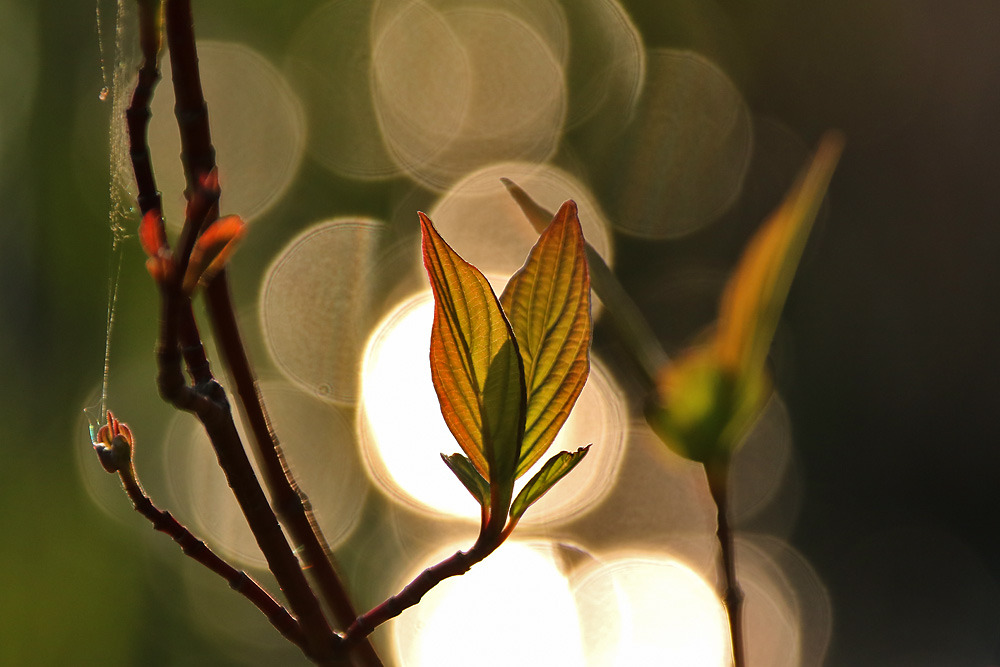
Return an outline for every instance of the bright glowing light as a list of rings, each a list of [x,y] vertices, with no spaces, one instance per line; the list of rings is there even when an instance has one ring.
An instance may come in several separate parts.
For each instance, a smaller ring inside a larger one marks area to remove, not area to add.
[[[442,417],[430,374],[428,346],[433,315],[433,297],[426,291],[401,304],[381,322],[368,344],[363,363],[359,432],[365,459],[373,478],[391,496],[414,507],[448,515],[479,519],[479,506],[437,456],[460,450]],[[561,521],[580,514],[600,502],[614,483],[625,437],[626,421],[620,393],[598,363],[592,361],[591,376],[574,409],[550,451],[569,450],[594,442],[590,455],[577,469],[527,512],[522,523]],[[547,456],[535,465],[540,468]],[[534,469],[521,480],[529,479]]]
[[[577,611],[568,581],[558,568],[550,551],[543,551],[515,542],[507,542],[496,552],[462,576],[445,580],[426,595],[419,605],[407,611],[392,624],[393,642],[399,664],[404,667],[492,667],[553,667],[582,667],[584,663]],[[427,563],[436,562],[466,545],[455,545],[427,559]],[[415,576],[427,564],[421,564],[409,577]]]
[[[726,667],[729,663],[728,623],[723,606],[713,590],[700,576],[680,562],[664,556],[644,556],[634,555],[606,561],[583,576],[575,587],[586,651],[587,665],[606,667],[633,667],[637,665],[683,665],[687,667]]]

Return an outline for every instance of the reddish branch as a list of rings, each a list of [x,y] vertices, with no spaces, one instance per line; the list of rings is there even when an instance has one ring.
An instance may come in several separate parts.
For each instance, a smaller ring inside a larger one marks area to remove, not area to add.
[[[304,636],[298,622],[261,587],[244,572],[234,568],[213,552],[168,512],[158,509],[144,492],[135,472],[132,454],[134,443],[133,436],[126,425],[117,421],[109,411],[106,425],[99,431],[95,448],[106,470],[118,474],[122,484],[135,509],[152,523],[153,528],[170,536],[181,548],[184,553],[225,579],[231,588],[245,597],[259,609],[283,636],[301,648],[305,648]]]
[[[224,269],[208,285],[206,293],[210,316],[225,362],[231,373],[262,464],[263,474],[278,514],[300,550],[305,566],[315,577],[326,601],[338,623],[346,626],[357,616],[332,565],[329,549],[312,516],[310,504],[291,476],[264,407],[253,372],[240,335]],[[166,25],[176,102],[175,109],[181,136],[183,162],[189,195],[198,187],[199,179],[215,170],[215,152],[211,142],[207,110],[201,85],[189,0],[171,0],[166,6]],[[202,228],[214,220],[218,210],[212,210],[202,222]],[[191,229],[197,235],[197,225]]]
[[[159,367],[158,384],[162,396],[176,407],[195,413],[205,427],[223,469],[272,572],[287,595],[289,603],[300,622],[298,644],[318,662],[331,662],[337,653],[338,638],[332,632],[253,471],[233,421],[231,411],[221,386],[213,380],[188,297],[179,286],[195,241],[205,221],[217,217],[218,190],[210,178],[195,183],[190,177],[186,194],[189,204],[177,255],[169,262],[173,270],[159,278],[163,309],[157,358]],[[160,44],[160,3],[154,0],[139,0],[140,46],[144,58],[127,116],[130,150],[139,191],[138,201],[143,214],[155,211],[164,253],[169,254],[159,212],[160,198],[155,185],[147,138],[150,99],[159,76],[157,61]],[[182,132],[188,138],[183,159],[186,169],[195,164],[201,176],[212,174],[213,153],[207,130],[207,117],[203,100],[200,115],[179,113]],[[175,82],[194,69],[194,96],[201,97],[196,56],[192,50],[180,48],[174,58]],[[192,40],[189,4],[171,1],[167,11],[168,21],[184,23],[184,14],[188,16],[187,36]],[[178,99],[191,110],[192,86],[176,86]],[[195,384],[188,387],[181,369],[182,356]],[[156,522],[176,532],[175,522],[160,517]],[[202,156],[203,164],[191,159],[191,155]]]

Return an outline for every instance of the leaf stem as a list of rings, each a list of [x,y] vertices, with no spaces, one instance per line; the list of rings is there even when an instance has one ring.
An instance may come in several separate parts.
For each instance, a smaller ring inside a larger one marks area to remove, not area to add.
[[[745,644],[742,620],[743,603],[744,595],[737,579],[735,556],[734,534],[729,522],[728,487],[730,461],[727,457],[725,460],[706,463],[705,468],[710,490],[717,507],[718,521],[717,534],[720,546],[724,583],[723,600],[726,608],[729,621],[733,660],[733,667],[746,667]]]
[[[509,531],[494,539],[486,539],[485,529],[469,551],[458,551],[442,561],[424,570],[398,593],[357,618],[342,635],[345,642],[350,646],[368,636],[380,625],[399,615],[404,611],[420,602],[423,596],[445,579],[464,574],[474,565],[493,553],[502,543]]]

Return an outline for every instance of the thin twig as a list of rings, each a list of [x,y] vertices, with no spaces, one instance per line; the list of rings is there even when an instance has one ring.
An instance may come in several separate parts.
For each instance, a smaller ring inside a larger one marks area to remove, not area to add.
[[[130,148],[130,157],[138,189],[137,201],[143,214],[151,210],[162,210],[161,198],[155,184],[147,139],[149,122],[151,118],[150,103],[155,88],[160,78],[158,59],[161,43],[159,0],[138,0],[140,41],[140,49],[143,59],[139,69],[137,81],[126,114],[126,119]]]
[[[458,551],[442,561],[424,570],[397,594],[391,597],[357,618],[342,636],[348,645],[361,641],[370,634],[380,625],[397,616],[407,609],[419,603],[425,594],[447,578],[464,574],[474,565],[487,557],[500,546],[510,531],[505,529],[500,536],[491,539],[486,536],[485,526],[474,546],[467,551]]]
[[[287,639],[301,648],[305,649],[305,639],[298,622],[256,582],[244,572],[236,569],[216,554],[201,540],[194,535],[168,512],[157,508],[143,490],[136,474],[132,454],[134,446],[133,435],[126,425],[117,421],[109,411],[106,424],[99,433],[98,440],[94,445],[102,463],[109,472],[117,472],[122,484],[136,511],[149,520],[155,530],[165,533],[177,543],[185,554],[225,579],[231,588],[245,597],[260,610],[276,629]]]
[[[337,623],[344,627],[352,623],[357,615],[333,567],[330,550],[314,518],[309,500],[298,486],[288,467],[276,435],[269,421],[240,333],[231,299],[227,276],[221,272],[206,288],[206,297],[209,313],[224,361],[231,374],[235,389],[243,405],[252,435],[261,459],[263,476],[270,492],[277,514],[297,545],[301,547],[300,554],[304,565],[318,583],[322,594]]]
[[[194,413],[202,423],[214,449],[220,465],[261,550],[270,568],[284,592],[306,635],[309,655],[316,659],[329,659],[335,652],[335,640],[320,607],[270,506],[243,447],[222,387],[215,380],[192,387],[186,384],[181,367],[182,356],[177,341],[178,317],[184,309],[177,279],[163,289],[160,343],[157,356],[159,366],[158,385],[163,398],[178,408]]]
[[[743,602],[744,595],[738,583],[736,569],[734,535],[729,523],[728,484],[730,461],[728,459],[705,465],[710,490],[717,507],[718,519],[717,535],[719,540],[724,580],[723,600],[726,607],[729,621],[733,658],[733,667],[745,667],[745,643],[742,620]]]
[[[201,224],[213,209],[214,201],[202,195],[188,209],[175,270],[170,278],[161,283],[163,309],[158,356],[159,369],[158,384],[162,396],[178,408],[194,412],[203,423],[229,482],[272,571],[285,591],[292,608],[299,617],[308,639],[298,642],[314,659],[325,660],[330,657],[336,641],[254,474],[241,442],[222,389],[212,377],[188,297],[181,293],[179,285]],[[143,58],[138,80],[127,115],[130,151],[139,191],[138,201],[143,214],[160,208],[161,199],[156,187],[147,140],[150,100],[159,75],[157,60],[161,44],[160,5],[159,0],[138,0],[140,20],[140,42]],[[183,344],[183,355],[196,387],[186,386],[180,367],[182,353],[178,343]],[[161,217],[156,221],[162,234],[163,222]],[[192,200],[194,189],[189,183],[188,194]]]

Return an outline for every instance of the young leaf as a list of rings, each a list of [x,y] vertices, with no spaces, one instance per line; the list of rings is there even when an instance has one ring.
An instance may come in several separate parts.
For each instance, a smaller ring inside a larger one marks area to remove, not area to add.
[[[433,382],[445,421],[474,467],[490,484],[491,492],[505,507],[493,507],[497,511],[505,511],[509,503],[525,425],[525,390],[523,369],[513,333],[487,280],[477,269],[463,260],[439,235],[428,218],[421,212],[422,244],[424,262],[435,297],[435,308],[430,347],[430,359]]]
[[[582,460],[589,451],[590,444],[573,453],[562,451],[548,460],[537,474],[533,476],[517,496],[511,505],[510,516],[513,522],[517,522],[527,509],[531,505],[539,499]]]
[[[501,303],[513,329],[523,362],[527,396],[527,409],[524,439],[517,467],[517,476],[521,475],[544,454],[568,416],[589,375],[589,356],[591,341],[590,286],[584,241],[575,203],[571,200],[564,203],[533,247],[523,267],[511,278],[501,298]]]
[[[715,347],[721,365],[738,377],[751,378],[761,373],[797,266],[842,149],[841,135],[831,133],[824,137],[810,165],[777,209],[750,241],[725,289],[720,305]]]
[[[479,503],[482,507],[488,507],[490,494],[488,482],[479,474],[468,458],[461,454],[456,453],[449,456],[442,453],[441,456],[445,463]]]

